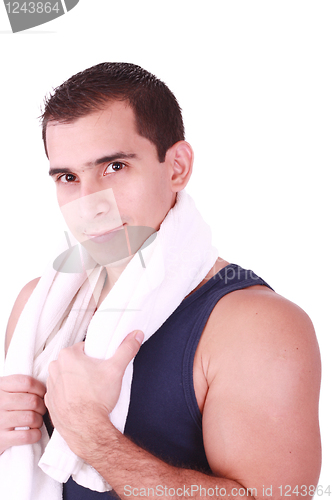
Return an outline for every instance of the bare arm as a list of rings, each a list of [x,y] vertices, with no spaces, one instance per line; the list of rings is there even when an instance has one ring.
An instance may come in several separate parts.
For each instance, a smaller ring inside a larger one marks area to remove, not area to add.
[[[16,300],[9,318],[6,331],[5,344],[5,353],[7,353],[9,346],[17,324],[19,318],[30,296],[37,285],[40,278],[36,278],[25,285],[19,294]]]
[[[263,484],[272,487],[273,497],[284,496],[287,491],[294,497],[300,496],[309,497],[309,487],[317,485],[321,463],[321,450],[318,417],[318,405],[321,370],[319,351],[312,323],[300,308],[276,294],[263,289],[246,290],[232,294],[220,304],[210,326],[210,335],[206,339],[202,360],[209,388],[203,412],[204,443],[210,466],[215,474],[237,479],[247,488],[256,488],[258,498],[263,496]],[[227,320],[227,327],[221,336],[220,321],[222,317]]]
[[[88,399],[86,393],[93,376],[102,384],[101,393],[108,392],[113,380],[118,380],[129,360],[128,351],[133,356],[137,350],[129,345],[125,351],[126,355],[118,357],[116,371],[112,360],[101,362],[87,357],[75,346],[63,353],[63,357],[53,364],[48,384],[47,403],[56,426],[74,452],[97,469],[122,498],[134,498],[152,488],[162,487],[163,496],[189,496],[209,497],[228,496],[238,498],[245,496],[264,498],[268,494],[262,487],[271,488],[273,498],[283,497],[287,486],[291,488],[291,496],[296,497],[296,485],[301,496],[308,499],[311,485],[316,485],[320,467],[320,443],[317,414],[320,373],[319,354],[311,322],[299,308],[272,293],[253,293],[242,296],[237,292],[227,300],[221,300],[206,328],[199,350],[200,360],[208,387],[203,413],[203,432],[206,454],[214,476],[170,466],[137,446],[115,429],[106,417],[112,406],[99,404],[99,398],[90,393]],[[68,365],[73,369],[72,375],[68,370]]]
[[[194,470],[178,468],[170,465],[157,458],[133,443],[113,427],[111,428],[110,422],[101,419],[98,423],[99,436],[95,435],[86,446],[85,451],[81,453],[82,457],[95,468],[107,480],[122,499],[129,498],[133,499],[139,496],[152,496],[152,492],[161,498],[175,497],[212,498],[228,496],[239,500],[244,495],[243,486],[239,481],[221,477],[216,475],[212,476]],[[247,498],[255,497],[249,491]]]
[[[9,447],[19,445],[36,443],[41,437],[41,432],[39,429],[42,425],[43,421],[42,416],[46,410],[43,399],[45,392],[45,387],[37,380],[31,377],[23,375],[13,375],[0,378],[0,454]],[[6,333],[5,346],[6,354],[21,312],[38,282],[39,277],[26,285],[20,293],[15,303],[9,319]],[[16,427],[30,427],[30,430],[14,430]]]

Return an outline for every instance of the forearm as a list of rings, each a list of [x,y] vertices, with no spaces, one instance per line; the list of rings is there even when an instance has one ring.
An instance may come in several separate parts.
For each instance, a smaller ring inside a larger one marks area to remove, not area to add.
[[[94,434],[89,436],[89,441],[81,442],[80,447],[76,452],[88,463],[96,469],[113,488],[122,499],[131,499],[140,496],[157,496],[162,499],[166,497],[187,497],[213,498],[227,496],[237,499],[245,495],[249,498],[252,492],[246,492],[246,488],[236,481],[212,476],[196,471],[174,467],[162,461],[136,445],[114,428],[111,423],[104,421]]]

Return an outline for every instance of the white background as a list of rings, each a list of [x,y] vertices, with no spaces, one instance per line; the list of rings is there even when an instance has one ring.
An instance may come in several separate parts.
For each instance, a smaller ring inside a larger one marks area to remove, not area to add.
[[[163,79],[175,93],[183,109],[187,136],[195,151],[195,171],[188,188],[213,230],[215,244],[223,258],[254,270],[277,291],[302,307],[311,317],[315,326],[322,355],[323,373],[320,413],[323,443],[323,465],[320,484],[333,490],[332,319],[332,218],[333,46],[333,6],[331,1],[227,1],[207,0],[202,3],[188,0],[146,1],[82,0],[73,10],[56,20],[23,33],[11,34],[4,4],[0,4],[1,77],[0,81],[1,117],[1,305],[1,335],[4,330],[15,297],[26,282],[41,274],[64,227],[57,210],[52,182],[48,177],[38,118],[44,95],[76,72],[103,61],[123,61],[137,63]]]

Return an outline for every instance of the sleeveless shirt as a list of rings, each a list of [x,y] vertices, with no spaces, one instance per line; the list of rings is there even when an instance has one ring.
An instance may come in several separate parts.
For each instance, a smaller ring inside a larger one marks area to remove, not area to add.
[[[130,403],[124,433],[139,446],[166,462],[175,466],[211,473],[204,449],[202,431],[201,415],[195,395],[193,380],[193,365],[195,353],[203,330],[214,307],[221,298],[230,292],[256,285],[270,286],[251,271],[242,268],[234,264],[229,264],[184,300],[150,339],[142,345],[135,358]],[[119,497],[113,492],[100,493],[77,485],[71,478],[64,484],[63,493],[64,500],[108,500]]]

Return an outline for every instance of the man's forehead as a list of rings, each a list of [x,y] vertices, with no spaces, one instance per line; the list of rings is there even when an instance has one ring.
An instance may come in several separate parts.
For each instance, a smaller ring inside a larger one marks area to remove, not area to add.
[[[118,151],[118,150],[127,149],[129,144],[134,141],[137,141],[143,137],[138,134],[132,109],[124,103],[112,103],[104,109],[95,111],[85,116],[68,121],[52,120],[47,124],[45,137],[48,152],[50,148],[66,147],[70,148],[71,142],[76,149],[79,147],[83,148],[94,145],[103,145],[110,144],[111,150]]]
[[[59,120],[52,120],[47,124],[45,138],[48,157],[54,163],[64,165],[64,161],[79,160],[76,156],[85,157],[84,163],[94,163],[102,157],[117,155],[114,159],[134,157],[134,153],[139,157],[144,150],[154,148],[154,154],[158,157],[156,145],[138,132],[134,111],[127,101],[112,101],[103,107],[84,116],[70,120],[63,121]]]
[[[64,119],[51,119],[47,122],[46,131],[52,127],[76,128],[79,125],[94,127],[100,125],[107,125],[111,123],[115,120],[119,123],[126,123],[129,125],[135,125],[135,115],[133,110],[127,101],[110,101],[102,107],[89,112],[89,113],[76,117]]]

